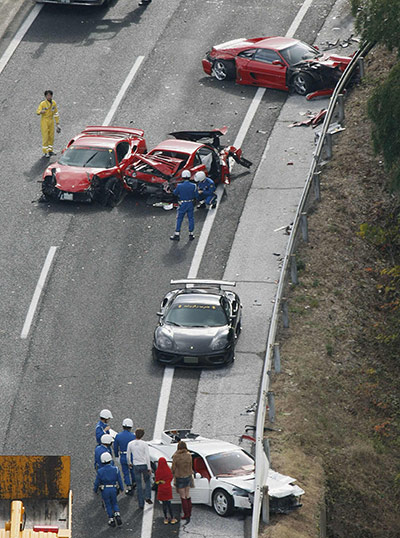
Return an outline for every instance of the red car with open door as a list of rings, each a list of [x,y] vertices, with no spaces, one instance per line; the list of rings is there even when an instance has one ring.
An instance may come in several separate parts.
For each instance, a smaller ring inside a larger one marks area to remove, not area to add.
[[[132,191],[165,199],[176,184],[182,181],[181,176],[183,170],[189,170],[193,176],[197,171],[203,171],[217,184],[221,183],[230,184],[230,158],[247,168],[251,166],[251,162],[242,157],[242,149],[231,146],[222,146],[219,138],[227,133],[227,127],[222,128],[206,131],[184,131],[169,133],[175,138],[165,140],[159,144],[146,155],[137,154],[135,162],[127,170],[126,182]]]
[[[63,151],[58,161],[48,166],[43,174],[42,187],[42,200],[46,201],[55,200],[62,200],[84,202],[99,201],[102,205],[113,207],[121,201],[125,193],[131,190],[126,184],[125,179],[126,171],[136,159],[137,155],[146,152],[146,143],[143,130],[123,127],[89,126],[71,140]]]
[[[250,39],[237,39],[213,47],[202,61],[203,69],[205,73],[212,76],[221,81],[232,79],[240,84],[251,85],[295,92],[301,95],[305,95],[316,90],[334,88],[342,73],[351,60],[351,57],[322,53],[316,48],[296,39],[284,37],[261,37]]]

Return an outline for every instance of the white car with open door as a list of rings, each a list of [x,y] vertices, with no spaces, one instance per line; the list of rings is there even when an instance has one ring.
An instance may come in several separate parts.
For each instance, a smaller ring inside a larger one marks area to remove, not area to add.
[[[194,479],[195,486],[191,491],[192,503],[212,506],[217,514],[223,517],[231,515],[235,508],[251,509],[254,495],[254,474],[255,466],[253,457],[240,447],[225,441],[205,438],[188,430],[169,430],[163,432],[160,440],[153,440],[148,442],[150,449],[150,457],[154,472],[160,457],[165,457],[168,463],[171,464],[173,455],[177,449],[177,443],[181,440],[185,441],[193,459]],[[288,513],[301,506],[300,497],[304,494],[304,490],[294,484],[295,479],[270,470],[266,482],[268,486],[270,513]],[[173,488],[174,494],[172,502],[179,503],[179,497]]]

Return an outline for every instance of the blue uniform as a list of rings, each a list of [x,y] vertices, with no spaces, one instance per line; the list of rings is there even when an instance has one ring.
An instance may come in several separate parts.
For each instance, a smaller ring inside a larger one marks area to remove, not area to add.
[[[114,441],[114,449],[115,457],[118,457],[120,453],[120,462],[122,470],[124,481],[126,486],[130,486],[135,483],[134,470],[129,468],[127,460],[127,447],[128,443],[136,438],[135,434],[128,430],[124,430],[117,434]]]
[[[115,512],[119,512],[119,508],[117,500],[117,485],[122,491],[123,485],[120,473],[117,467],[110,464],[108,464],[98,470],[94,485],[94,492],[96,493],[100,486],[103,499],[109,519],[113,517]]]
[[[97,444],[101,444],[101,439],[102,435],[108,433],[107,431],[104,431],[104,427],[105,429],[108,425],[100,420],[99,421],[96,425],[96,429],[95,432]]]
[[[112,453],[111,448],[104,445],[97,445],[95,449],[94,456],[94,468],[97,470],[102,467],[106,465],[108,465],[101,462],[101,456],[102,454],[107,452],[111,454],[112,457]],[[114,464],[112,460],[110,464]]]
[[[179,183],[173,192],[174,195],[178,197],[179,202],[179,206],[177,211],[176,232],[180,232],[182,222],[185,215],[187,213],[189,224],[189,232],[192,233],[194,229],[194,208],[193,201],[198,198],[197,186],[188,180],[182,181],[184,182]]]
[[[198,190],[203,192],[199,192],[199,200],[202,201],[204,200],[207,205],[215,204],[217,197],[215,193],[215,183],[211,178],[207,177],[205,179],[197,184]]]

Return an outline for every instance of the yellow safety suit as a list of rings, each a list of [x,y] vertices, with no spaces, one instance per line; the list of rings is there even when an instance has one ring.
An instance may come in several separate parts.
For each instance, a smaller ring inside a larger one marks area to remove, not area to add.
[[[51,102],[46,99],[39,104],[36,113],[41,116],[42,149],[44,155],[53,152],[54,134],[54,122],[59,126],[59,116],[57,106],[55,101],[53,99]],[[46,112],[42,113],[43,109]]]

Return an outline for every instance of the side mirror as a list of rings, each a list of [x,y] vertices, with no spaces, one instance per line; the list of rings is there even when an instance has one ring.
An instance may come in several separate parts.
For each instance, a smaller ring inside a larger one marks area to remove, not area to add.
[[[194,474],[194,478],[196,479],[200,479],[201,478],[201,474],[197,472]]]
[[[157,316],[162,316],[163,314],[160,310],[158,313],[157,311]]]
[[[280,66],[284,67],[284,64],[279,60],[274,60],[272,63],[272,65]]]

